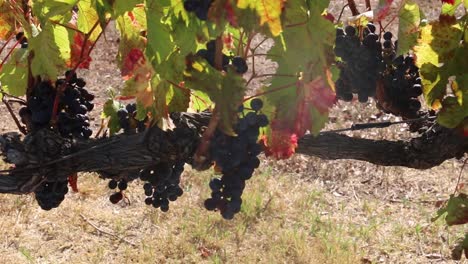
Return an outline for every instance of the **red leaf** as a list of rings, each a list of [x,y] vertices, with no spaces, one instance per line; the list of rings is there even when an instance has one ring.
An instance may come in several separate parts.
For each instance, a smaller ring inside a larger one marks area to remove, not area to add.
[[[226,1],[224,7],[226,11],[226,18],[229,22],[231,26],[236,27],[238,26],[237,19],[237,15],[236,17],[235,12],[232,5],[231,6],[231,1]]]
[[[335,18],[332,14],[327,12],[327,13],[322,15],[322,17],[328,20],[333,23],[334,23]]]
[[[445,3],[453,5],[455,4],[455,0],[441,0],[443,4],[444,3]]]
[[[128,52],[123,61],[121,71],[122,76],[130,78],[133,74],[133,72],[137,67],[137,66],[145,64],[145,60],[143,52],[139,49],[137,48],[133,48]]]
[[[286,159],[290,157],[294,154],[296,149],[298,145],[297,143],[298,139],[297,135],[287,130],[273,130],[271,134],[269,142],[271,142],[269,145],[265,136],[261,139],[264,146],[266,156],[272,156],[277,159]],[[273,120],[272,123],[273,126],[273,123],[278,120]]]
[[[74,40],[72,45],[71,43],[71,58],[68,66],[72,68],[78,65],[78,68],[83,69],[89,69],[90,64],[92,60],[93,59],[89,56],[88,56],[90,49],[93,44],[94,43],[88,40],[85,44],[84,41],[84,34],[77,32],[76,32],[74,36]]]

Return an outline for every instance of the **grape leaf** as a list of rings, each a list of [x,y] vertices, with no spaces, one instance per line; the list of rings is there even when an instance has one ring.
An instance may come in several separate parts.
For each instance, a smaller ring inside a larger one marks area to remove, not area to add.
[[[182,112],[186,111],[189,107],[191,95],[189,89],[182,89],[182,86],[176,87],[174,85],[170,85],[168,91],[166,95],[166,101],[169,102],[168,107],[168,111],[171,112]]]
[[[76,0],[62,0],[58,1],[52,0],[45,0],[41,1],[32,1],[32,9],[34,16],[38,18],[41,24],[45,24],[49,19],[59,22],[68,22],[71,18],[71,11],[73,7],[78,1]]]
[[[393,0],[379,0],[379,3],[377,7],[373,11],[374,23],[384,20],[390,13],[391,9],[391,5],[393,2]]]
[[[129,12],[117,17],[116,22],[117,28],[120,33],[120,38],[118,54],[118,58],[119,66],[121,70],[121,74],[127,79],[133,77],[134,71],[138,66],[138,64],[144,64],[146,59],[144,57],[145,40],[138,32],[137,27],[129,15]]]
[[[466,80],[466,67],[468,67],[468,60],[465,59],[468,52],[468,46],[465,42],[460,44],[460,40],[463,35],[460,24],[435,23],[422,28],[421,36],[415,49],[417,58],[417,63],[420,68],[420,73],[424,87],[424,95],[429,106],[441,102],[442,108],[437,120],[442,125],[452,128],[458,125],[464,118],[468,116],[468,104],[465,99],[468,92],[468,86]],[[446,96],[447,86],[450,79],[454,79],[453,84],[458,87],[454,94]]]
[[[2,90],[11,95],[16,96],[22,96],[25,94],[27,86],[27,74],[28,76],[27,59],[28,53],[27,49],[16,49],[12,54],[8,62],[3,65],[0,69],[0,81]]]
[[[79,69],[89,69],[92,59],[89,55],[90,48],[94,44],[89,39],[84,43],[85,36],[79,32],[74,33],[73,41],[71,44],[70,51],[71,55],[70,56],[70,61],[67,63],[69,68],[74,68],[77,64]]]
[[[424,17],[421,10],[419,8],[418,4],[410,0],[407,0],[399,12],[398,42],[398,46],[397,55],[405,54],[416,45],[419,34],[419,28],[421,19]]]
[[[103,110],[101,116],[103,118],[110,118],[109,121],[108,125],[107,125],[109,129],[110,135],[113,135],[118,132],[121,128],[118,117],[117,112],[119,109],[124,107],[121,103],[115,100],[111,99],[109,99],[104,103]]]
[[[281,16],[284,0],[270,1],[243,0],[239,0],[237,3],[237,7],[244,9],[248,8],[255,9],[257,13],[260,18],[260,25],[267,23],[273,36],[277,36],[281,33],[282,29],[281,20]]]
[[[77,4],[78,10],[77,29],[83,33],[88,34],[94,26],[99,20],[99,17],[94,5],[94,1],[90,0],[80,0]],[[88,38],[91,42],[95,42],[102,30],[101,26],[99,24],[96,29],[95,28]]]
[[[271,85],[265,88],[267,103],[273,107],[270,116],[270,120],[274,120],[276,125],[267,130],[267,145],[279,150],[284,149],[283,153],[275,156],[286,157],[291,154],[290,147],[285,146],[286,142],[295,143],[291,139],[292,135],[299,137],[303,136],[308,129],[316,133],[323,127],[327,119],[328,108],[334,103],[335,98],[329,68],[334,57],[332,48],[334,41],[335,30],[333,24],[322,16],[322,12],[328,5],[329,1],[321,1],[308,5],[300,1],[287,1],[285,5],[285,9],[283,13],[283,22],[293,26],[286,29],[279,37],[275,38],[275,45],[268,53],[270,59],[278,63],[278,76],[274,76],[271,80]],[[302,76],[299,78],[283,77],[287,75]],[[275,147],[275,140],[279,141],[280,147]],[[277,140],[281,135],[286,137],[282,140]],[[275,130],[284,130],[279,133]]]
[[[29,47],[33,55],[31,66],[31,69],[34,76],[40,75],[45,79],[56,79],[59,70],[64,70],[66,63],[70,58],[70,46],[69,35],[66,28],[58,25],[53,25],[48,23],[42,27],[42,31],[36,36],[29,39]]]
[[[146,12],[147,16],[147,23],[148,27],[147,36],[148,43],[147,41],[146,55],[151,62],[155,69],[160,63],[166,59],[169,54],[173,51],[172,41],[169,29],[163,22],[164,12],[164,8],[171,5],[165,1],[149,0],[146,2],[147,8]]]
[[[453,0],[449,1],[443,1],[441,12],[442,15],[454,16],[456,10],[461,3],[462,0]]]
[[[436,217],[431,220],[435,221],[443,216],[448,226],[456,225],[460,225],[468,223],[468,198],[466,194],[461,193],[457,196],[451,195],[449,199],[443,208],[439,209]]]
[[[233,68],[230,65],[226,74],[223,74],[208,64],[206,60],[196,56],[191,56],[189,64],[187,69],[184,73],[185,86],[190,89],[203,91],[207,93],[215,104],[221,117],[221,121],[219,127],[223,132],[229,135],[236,135],[232,127],[236,120],[236,114],[238,107],[242,101],[245,90],[245,81],[241,75],[237,74]]]

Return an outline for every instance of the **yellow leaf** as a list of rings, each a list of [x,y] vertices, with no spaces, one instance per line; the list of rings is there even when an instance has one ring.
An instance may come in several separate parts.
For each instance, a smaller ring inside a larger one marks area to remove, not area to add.
[[[283,4],[286,0],[265,0],[261,1],[251,0],[239,0],[237,6],[242,9],[250,8],[255,9],[260,17],[260,25],[267,23],[272,34],[275,36],[279,35],[282,32],[281,19],[280,19],[282,11]]]

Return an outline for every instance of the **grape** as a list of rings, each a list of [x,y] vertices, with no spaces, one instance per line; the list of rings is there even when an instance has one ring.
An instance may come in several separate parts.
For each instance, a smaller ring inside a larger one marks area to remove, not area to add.
[[[344,30],[341,28],[337,28],[336,31],[336,36],[344,36],[345,34]]]
[[[344,30],[346,34],[346,35],[350,36],[354,36],[356,34],[356,30],[353,26],[347,25],[349,26],[346,26]]]
[[[386,31],[388,32],[385,32],[383,36],[384,40],[386,40],[390,41],[392,39],[393,35],[390,31]]]
[[[392,41],[388,40],[385,40],[383,44],[383,47],[386,49],[391,49],[392,47]]]
[[[263,106],[263,103],[261,99],[256,98],[254,99],[250,102],[250,104],[251,108],[255,111],[259,111]]]
[[[152,205],[153,201],[151,197],[145,199],[145,204],[148,205]]]
[[[112,194],[109,199],[112,204],[116,204],[123,199],[123,194],[121,192],[117,192],[113,194]]]
[[[248,67],[246,61],[241,57],[237,56],[232,59],[232,64],[235,68],[237,73],[242,74],[246,73],[248,69]]]
[[[371,23],[369,23],[368,22],[367,27],[371,33],[375,33],[376,29],[375,25]]]
[[[184,5],[184,9],[188,12],[193,12],[197,9],[199,5],[199,1],[195,0],[185,0],[183,4]]]
[[[123,180],[119,182],[118,185],[119,190],[120,190],[122,191],[127,189],[128,185],[126,181],[124,180]]]
[[[108,186],[110,189],[116,189],[118,184],[118,183],[117,181],[112,179],[112,180],[109,181]]]

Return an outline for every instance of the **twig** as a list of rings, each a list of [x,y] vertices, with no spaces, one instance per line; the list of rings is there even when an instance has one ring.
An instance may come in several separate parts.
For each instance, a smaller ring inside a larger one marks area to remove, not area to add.
[[[348,3],[351,10],[353,16],[355,16],[359,15],[359,11],[358,11],[354,0],[348,0]]]
[[[462,166],[460,173],[458,177],[457,183],[455,187],[454,193],[452,194],[456,195],[455,194],[458,190],[459,185],[462,177],[462,173],[464,169],[466,164],[467,164],[468,159],[465,159],[465,160]]]
[[[102,229],[95,224],[90,221],[82,214],[80,214],[80,218],[81,216],[83,220],[94,228],[99,232],[116,238],[120,240],[121,241],[125,242],[135,247],[137,247],[138,246],[134,243],[128,240],[123,237],[121,237],[113,233],[108,232]]]
[[[371,9],[371,5],[370,0],[365,0],[366,7],[366,11],[370,11]]]
[[[22,126],[11,108],[11,107],[8,102],[5,98],[4,96],[2,99],[2,100],[14,121],[16,125],[22,134],[23,133],[25,136],[27,133],[26,129]]]
[[[339,23],[344,12],[345,8],[349,6],[349,4],[347,4],[342,7],[344,8],[342,8],[338,18],[337,23]]]
[[[268,94],[279,91],[284,89],[289,88],[296,85],[296,82],[292,83],[290,83],[285,85],[274,88],[270,90],[259,93],[256,94],[243,99],[244,102],[249,100],[253,98]]]

